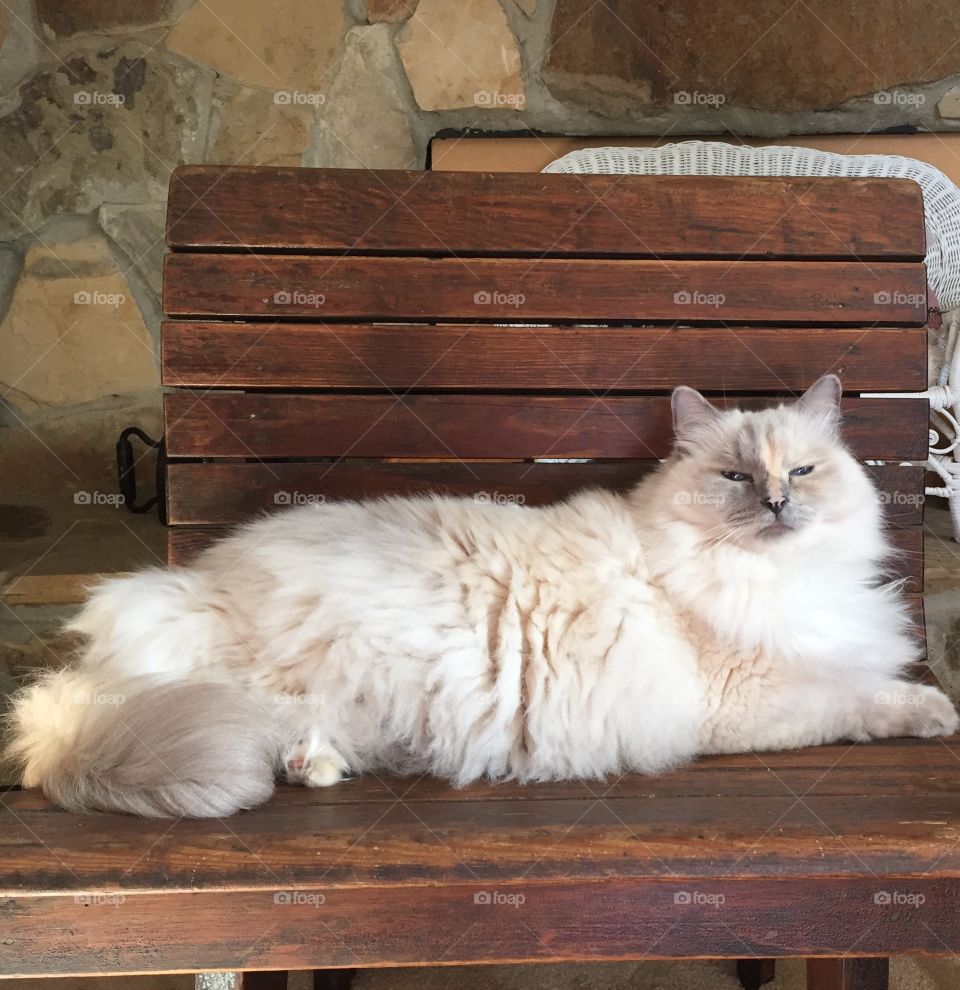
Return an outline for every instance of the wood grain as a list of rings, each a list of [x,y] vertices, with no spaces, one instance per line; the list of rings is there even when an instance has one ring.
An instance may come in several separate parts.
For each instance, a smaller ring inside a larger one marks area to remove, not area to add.
[[[402,793],[404,803],[416,808],[420,803],[503,801],[562,801],[588,799],[603,792],[605,798],[706,798],[722,794],[767,798],[782,796],[787,789],[835,797],[854,794],[862,788],[865,775],[879,795],[948,795],[957,791],[954,739],[932,750],[927,739],[904,739],[852,745],[841,743],[774,753],[747,753],[705,757],[679,770],[653,777],[632,774],[606,781],[599,791],[597,782],[546,782],[528,786],[515,781],[475,783],[466,788],[454,788],[436,777],[400,778],[367,774],[319,792],[280,784],[272,801],[277,818],[287,813],[284,809],[308,801],[327,808],[345,804],[376,804]],[[26,807],[56,810],[37,791],[13,791],[3,795],[8,804],[14,793]],[[929,683],[928,668],[919,664],[916,680]],[[875,747],[896,749],[896,753],[879,753]]]
[[[188,958],[192,968],[282,968],[533,959],[839,954],[850,952],[956,952],[954,904],[960,892],[960,766],[956,738],[832,746],[771,754],[711,757],[655,779],[631,775],[616,781],[526,786],[483,784],[457,791],[434,779],[402,780],[369,776],[320,791],[283,787],[266,807],[223,821],[156,822],[111,815],[74,816],[53,807],[34,791],[8,793],[0,813],[0,893],[5,910],[0,969],[2,975],[176,969]],[[525,896],[517,907],[474,899],[495,892]],[[883,893],[924,897],[916,907],[884,902]]]
[[[162,326],[162,372],[164,385],[257,388],[422,389],[651,390],[686,384],[701,390],[757,392],[805,389],[828,369],[840,374],[847,391],[923,390],[927,382],[927,332],[922,328],[875,329],[733,327],[685,329],[654,327],[587,327],[433,326],[215,323],[167,322]]]
[[[527,505],[548,504],[584,488],[599,487],[616,491],[627,491],[652,469],[652,463],[626,461],[561,464],[525,462],[435,462],[393,463],[350,459],[338,462],[302,463],[170,462],[167,467],[167,511],[170,524],[211,525],[233,523],[262,513],[311,501],[326,501],[435,492],[444,494],[520,500]],[[897,526],[916,525],[922,521],[924,468],[918,465],[867,466],[879,489],[889,522]]]
[[[181,166],[172,174],[169,193],[167,239],[169,246],[235,249],[463,254],[594,254],[633,257],[688,257],[923,258],[925,251],[922,198],[914,182],[846,178],[712,177],[457,173],[317,169]]]
[[[669,397],[568,397],[465,395],[356,396],[206,393],[179,391],[164,396],[166,444],[169,457],[218,457],[277,458],[330,456],[440,458],[663,458],[670,452],[672,432]],[[844,399],[844,434],[855,455],[862,459],[920,460],[926,458],[928,405],[925,399]],[[753,409],[779,400],[729,400]]]
[[[61,574],[41,574],[9,575],[0,587],[0,603],[11,608],[22,606],[40,606],[74,604],[85,600],[90,588],[100,582],[105,575],[93,573],[88,570],[83,573]]]
[[[954,738],[941,741],[909,739],[788,751],[707,758],[657,778],[629,775],[618,781],[535,785],[484,784],[457,789],[431,778],[403,780],[370,775],[323,790],[282,787],[267,806],[223,821],[152,821],[117,815],[78,816],[53,807],[37,791],[9,792],[0,811],[0,892],[7,895],[41,889],[49,894],[76,889],[75,872],[98,889],[139,890],[152,887],[233,888],[248,883],[354,886],[380,882],[415,886],[460,880],[506,881],[524,871],[531,882],[622,877],[706,877],[730,870],[730,878],[775,879],[788,864],[808,879],[874,867],[879,874],[917,876],[943,856],[939,875],[960,879],[960,846],[948,844],[958,834],[960,779]],[[364,842],[355,838],[388,812]],[[780,829],[765,836],[765,830],[785,812]],[[763,842],[747,859],[739,857],[763,836]],[[713,837],[710,842],[695,841],[706,827]],[[443,841],[426,842],[432,828]],[[38,860],[37,851],[46,848],[52,854]],[[306,839],[312,854],[301,855]],[[795,801],[802,792],[807,808]]]
[[[165,257],[164,310],[170,316],[252,317],[266,319],[522,322],[532,321],[717,322],[924,325],[927,314],[925,269],[921,263],[707,261],[411,258],[385,257],[170,253]]]
[[[299,463],[171,462],[167,467],[168,517],[172,525],[211,525],[233,523],[260,513],[311,502],[380,497],[387,495],[414,495],[432,492],[493,500],[508,498],[530,506],[548,504],[584,488],[597,487],[618,491],[628,490],[652,469],[649,463],[630,461],[577,464],[517,462],[431,462],[399,463],[351,460],[337,462]]]
[[[835,876],[814,882],[790,876],[758,882],[729,879],[610,879],[540,885],[525,881],[497,884],[471,880],[414,889],[380,881],[370,889],[304,885],[284,890],[269,881],[230,891],[192,890],[128,894],[118,907],[85,908],[70,895],[10,898],[0,953],[0,972],[5,976],[124,973],[183,969],[343,967],[348,968],[408,965],[703,958],[736,958],[748,952],[769,957],[865,952],[870,953],[951,955],[957,947],[953,911],[960,888],[956,878],[922,878]],[[923,910],[894,910],[872,902],[885,885],[924,898]],[[512,898],[518,905],[486,903],[486,898]]]

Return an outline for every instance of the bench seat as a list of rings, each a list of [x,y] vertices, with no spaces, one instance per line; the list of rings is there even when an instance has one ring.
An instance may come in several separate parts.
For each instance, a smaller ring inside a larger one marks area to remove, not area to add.
[[[7,793],[0,816],[0,970],[4,975],[87,974],[188,969],[283,969],[536,960],[954,953],[958,950],[956,906],[960,901],[960,738],[939,741],[897,740],[861,745],[838,745],[783,753],[713,757],[655,779],[632,775],[603,782],[451,788],[435,780],[364,777],[327,789],[281,788],[268,806],[221,821],[146,821],[111,815],[76,816],[53,807],[35,792]]]
[[[926,400],[884,395],[923,390],[927,382],[923,204],[917,185],[897,180],[463,174],[187,166],[171,177],[164,287],[163,367],[169,562],[180,565],[236,521],[305,501],[433,491],[544,504],[588,485],[628,488],[670,450],[669,390],[684,382],[721,401],[760,407],[795,395],[829,370],[844,382],[844,438],[874,476],[898,553],[895,566],[922,634],[924,464],[928,445]],[[960,738],[831,746],[785,753],[712,757],[665,776],[519,787],[511,783],[457,790],[435,780],[357,779],[324,790],[281,789],[267,806],[223,821],[152,821],[62,812],[35,792],[8,792],[0,804],[0,976],[216,970],[273,971],[479,962],[716,957],[740,959],[744,985],[758,987],[778,955],[816,957],[807,969],[814,990],[880,990],[892,954],[960,953]]]

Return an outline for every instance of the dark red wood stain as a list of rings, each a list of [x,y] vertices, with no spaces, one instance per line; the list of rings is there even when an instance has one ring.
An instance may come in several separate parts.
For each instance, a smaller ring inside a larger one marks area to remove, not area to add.
[[[925,248],[922,196],[915,182],[847,178],[717,177],[451,173],[376,170],[181,166],[171,176],[166,243],[175,249],[206,248],[346,252],[529,255],[576,254],[633,257],[831,258],[835,257],[923,259]]]
[[[163,383],[169,386],[402,390],[411,389],[641,390],[667,390],[680,384],[711,391],[759,392],[802,391],[828,369],[840,374],[847,390],[882,391],[890,387],[892,369],[902,390],[926,388],[927,341],[925,329],[799,328],[731,327],[716,328],[610,327],[521,327],[478,325],[419,326],[335,324],[280,324],[185,322],[163,324]]]
[[[164,273],[164,309],[169,316],[252,317],[269,320],[287,319],[506,322],[554,321],[583,322],[725,322],[924,325],[927,313],[925,270],[920,262],[867,263],[857,260],[824,262],[577,259],[448,258],[168,253]]]

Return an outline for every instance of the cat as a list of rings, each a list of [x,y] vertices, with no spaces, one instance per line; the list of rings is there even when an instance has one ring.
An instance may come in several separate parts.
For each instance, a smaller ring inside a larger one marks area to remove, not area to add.
[[[460,786],[481,778],[534,781],[667,771],[702,754],[786,749],[835,741],[953,733],[959,720],[946,695],[903,676],[920,651],[899,586],[884,580],[889,555],[878,496],[866,472],[839,441],[841,382],[828,374],[794,402],[760,411],[718,410],[695,390],[681,386],[671,396],[676,442],[671,457],[629,494],[587,490],[546,508],[437,496],[303,506],[252,522],[201,555],[194,565],[113,578],[96,590],[71,627],[87,639],[80,661],[23,689],[13,702],[11,751],[24,780],[67,808],[125,811],[147,816],[225,816],[268,800],[278,773],[309,786],[329,785],[365,769],[438,775]]]

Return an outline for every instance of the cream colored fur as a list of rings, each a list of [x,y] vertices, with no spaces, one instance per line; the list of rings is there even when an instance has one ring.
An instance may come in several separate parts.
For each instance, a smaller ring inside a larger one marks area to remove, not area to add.
[[[538,780],[663,771],[705,753],[778,749],[837,741],[955,731],[957,716],[943,693],[904,681],[903,671],[919,654],[898,588],[882,582],[889,555],[876,493],[866,473],[837,440],[839,383],[827,376],[795,404],[761,412],[717,411],[691,389],[674,393],[677,451],[649,480],[627,496],[592,490],[543,509],[441,497],[306,506],[254,522],[213,548],[188,569],[157,570],[108,581],[93,596],[74,625],[89,641],[80,663],[25,690],[14,707],[14,752],[26,784],[43,786],[66,805],[113,807],[149,814],[221,814],[263,799],[262,743],[289,778],[317,786],[370,769],[435,773],[461,785],[480,778]],[[162,756],[142,781],[120,782],[116,739],[159,738],[188,731],[208,740],[240,698],[257,703],[251,740],[238,733],[239,770],[223,757],[224,735],[207,765],[199,753],[185,772],[182,753]],[[259,779],[230,800],[229,777],[245,768]],[[205,811],[195,798],[206,777],[219,796]],[[191,712],[191,690],[225,701]],[[194,788],[182,808],[172,787],[186,777]],[[150,694],[169,687],[165,709],[151,713]],[[131,699],[141,702],[136,722],[124,716]]]

